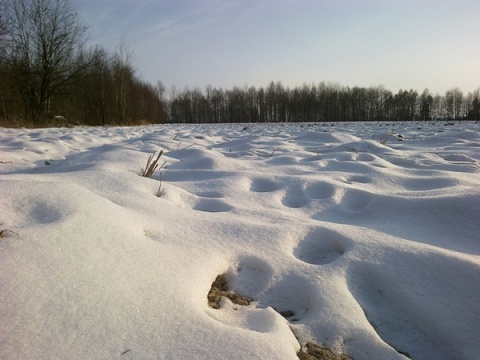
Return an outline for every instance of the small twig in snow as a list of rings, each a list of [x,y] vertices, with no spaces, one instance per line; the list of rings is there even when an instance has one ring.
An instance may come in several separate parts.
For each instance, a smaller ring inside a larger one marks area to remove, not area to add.
[[[159,185],[156,195],[158,197],[163,197],[165,194],[165,189],[162,185],[162,177],[160,174]]]
[[[16,235],[18,238],[19,234],[11,230],[6,229],[2,229],[1,231],[0,229],[0,238],[4,238],[7,237],[7,233],[11,233]],[[4,223],[0,223],[1,226]]]
[[[188,148],[198,144],[195,143],[193,143],[183,148],[182,150],[188,149]]]

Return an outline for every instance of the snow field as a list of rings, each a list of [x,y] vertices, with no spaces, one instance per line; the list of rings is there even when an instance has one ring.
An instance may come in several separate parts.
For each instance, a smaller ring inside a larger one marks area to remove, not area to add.
[[[0,239],[0,357],[8,359],[97,358],[148,359],[253,359],[295,359],[301,344],[311,341],[357,359],[475,359],[480,349],[480,313],[476,306],[480,287],[480,212],[480,139],[478,123],[463,122],[453,126],[429,123],[301,125],[170,125],[127,128],[23,129],[0,129],[0,227],[17,232]],[[239,306],[224,297],[219,310],[207,307],[207,294],[216,276],[225,272],[233,292],[254,298],[252,306]],[[137,175],[149,155],[164,148],[168,167],[149,179]],[[163,197],[155,196],[161,180],[166,192]]]

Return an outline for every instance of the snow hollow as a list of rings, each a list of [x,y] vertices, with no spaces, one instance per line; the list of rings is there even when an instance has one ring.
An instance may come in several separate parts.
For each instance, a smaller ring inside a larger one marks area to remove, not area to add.
[[[406,123],[377,123],[166,125],[120,128],[87,127],[38,129],[0,129],[0,359],[294,359],[307,342],[354,359],[474,359],[480,357],[480,122],[410,122]],[[162,150],[165,166],[150,178],[139,176],[149,156]],[[208,306],[215,279],[219,285],[215,306]]]

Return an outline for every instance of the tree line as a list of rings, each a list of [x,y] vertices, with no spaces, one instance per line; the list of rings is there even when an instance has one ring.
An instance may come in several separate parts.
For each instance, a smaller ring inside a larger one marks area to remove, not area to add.
[[[80,21],[73,3],[69,0],[0,0],[0,124],[42,126],[51,125],[63,121],[71,123],[94,125],[126,125],[142,123],[157,123],[165,121],[164,105],[157,88],[137,77],[132,62],[132,54],[122,42],[113,54],[99,46],[86,48],[86,28]]]
[[[280,82],[272,82],[266,87],[234,87],[230,89],[207,87],[203,90],[186,88],[179,91],[173,86],[168,97],[161,81],[154,85],[139,79],[131,62],[133,54],[123,42],[112,53],[99,46],[86,48],[86,27],[81,23],[72,0],[0,0],[0,126],[47,126],[62,123],[93,125],[126,125],[169,122],[188,123],[259,122],[369,121],[381,120],[480,119],[480,88],[465,95],[459,88],[451,88],[443,95],[433,95],[427,88],[420,94],[413,90],[401,90],[395,94],[381,86],[363,87],[347,87],[331,83],[307,84],[292,88],[286,87]]]
[[[246,86],[225,90],[207,86],[204,91],[198,88],[193,89],[185,88],[181,93],[172,88],[171,98],[166,106],[169,120],[173,122],[202,123],[247,122],[301,122],[338,121],[375,121],[451,119],[461,120],[465,119],[480,120],[480,88],[465,95],[456,87],[449,90],[443,95],[433,95],[427,88],[420,94],[413,90],[400,90],[395,94],[381,86],[365,87],[348,87],[330,83],[321,83],[292,88],[285,87],[281,82],[271,82],[265,89]]]

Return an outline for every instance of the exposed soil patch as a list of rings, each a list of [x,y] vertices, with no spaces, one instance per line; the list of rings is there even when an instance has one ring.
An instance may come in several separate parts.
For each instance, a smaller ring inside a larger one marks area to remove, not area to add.
[[[300,360],[352,360],[351,358],[343,354],[339,355],[334,354],[330,349],[323,348],[316,344],[311,343],[307,343],[302,348],[297,354]]]
[[[208,305],[213,308],[218,310],[220,307],[220,301],[222,297],[225,297],[232,301],[235,304],[245,306],[250,304],[254,300],[250,298],[239,294],[236,294],[228,291],[229,286],[225,274],[223,274],[218,276],[213,283],[211,288],[207,296],[208,300]]]
[[[211,308],[218,309],[220,308],[220,302],[222,297],[225,297],[229,299],[235,304],[244,306],[249,305],[254,299],[238,294],[233,293],[229,291],[229,285],[225,274],[217,276],[207,296],[208,300],[208,304]],[[316,344],[307,342],[297,354],[298,358],[301,360],[352,360],[351,358],[343,354],[337,355],[327,348],[323,348]],[[289,310],[280,312],[277,310],[283,317],[288,318],[295,316],[294,312]]]
[[[280,312],[275,309],[278,312],[284,317],[288,319],[289,318],[293,317],[295,314],[294,312],[290,310],[282,311]]]

